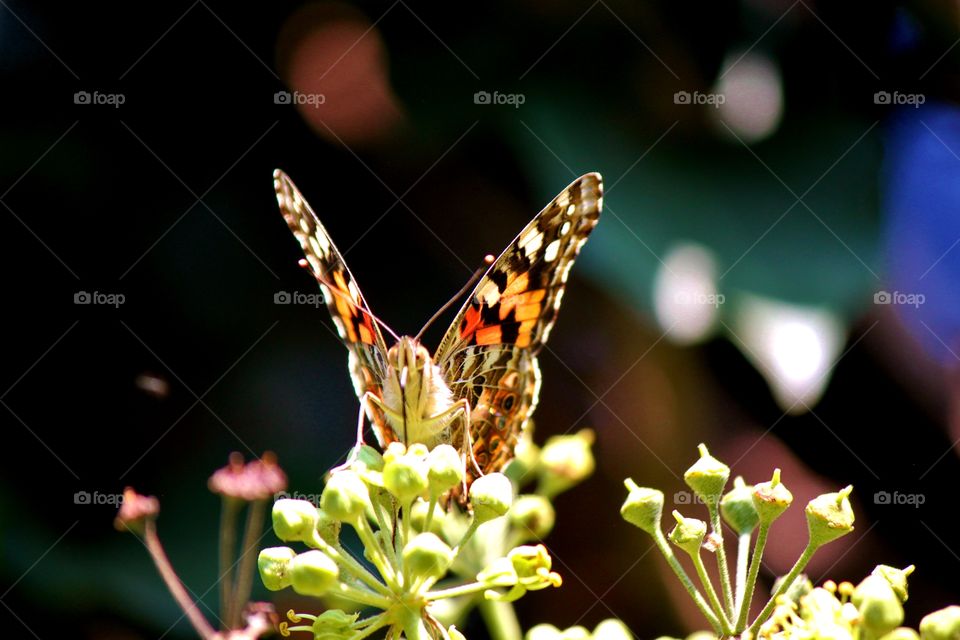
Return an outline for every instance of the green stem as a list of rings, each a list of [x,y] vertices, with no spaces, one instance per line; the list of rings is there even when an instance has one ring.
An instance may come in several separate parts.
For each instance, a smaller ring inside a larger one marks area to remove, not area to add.
[[[224,496],[222,502],[220,525],[219,555],[220,577],[220,611],[229,628],[234,618],[232,593],[233,579],[232,580],[236,537],[236,518],[241,502],[235,498]]]
[[[741,633],[745,629],[754,593],[756,582],[770,527],[770,523],[761,523],[755,544],[748,574],[744,586],[744,597],[740,600],[739,607],[739,613],[735,627],[735,633]]]
[[[729,635],[731,632],[729,619],[717,595],[716,591],[708,574],[703,564],[701,556],[698,548],[698,552],[690,555],[701,582],[706,592],[711,605],[719,618],[724,635]]]
[[[378,542],[370,524],[364,516],[360,516],[356,522],[351,523],[357,532],[368,554],[370,559],[386,582],[398,590],[402,587],[397,582],[397,574],[385,553]]]
[[[744,597],[744,593],[749,561],[749,553],[751,537],[751,532],[741,534],[738,538],[737,565],[735,581],[735,607],[738,609]]]
[[[396,601],[392,598],[386,597],[376,593],[340,582],[335,589],[336,594],[357,603],[385,610],[390,608]]]
[[[391,618],[385,613],[381,613],[366,620],[357,628],[363,628],[356,635],[350,636],[350,640],[361,640],[387,625],[391,624]]]
[[[437,505],[438,501],[438,497],[431,493],[430,500],[428,506],[428,510],[423,529],[424,532],[429,532],[431,529],[434,511]]]
[[[321,550],[355,577],[379,594],[389,597],[392,592],[378,580],[346,550],[341,547],[334,547],[330,545],[320,536],[318,532],[314,531],[313,539],[308,542],[309,546]]]
[[[242,622],[241,617],[252,592],[254,569],[257,559],[257,546],[263,530],[266,500],[256,500],[248,506],[248,511],[241,551],[239,567],[236,573],[236,580],[233,592],[233,604],[230,608],[231,617],[226,620],[230,629],[240,628]]]
[[[474,516],[468,528],[457,545],[454,550],[455,555],[466,545],[473,536],[480,525]]]
[[[721,634],[722,628],[719,620],[691,580],[674,554],[662,532],[657,528],[652,534],[654,540],[658,548],[688,593],[716,633]]]
[[[807,546],[802,554],[788,574],[782,580],[779,587],[772,595],[770,599],[755,621],[750,625],[749,632],[755,638],[759,627],[769,616],[776,605],[776,600],[784,593],[788,590],[796,578],[803,570],[816,551],[818,546],[809,541]]]
[[[521,628],[512,604],[507,602],[484,600],[479,603],[479,608],[492,640],[521,640],[523,636]]]
[[[471,595],[492,588],[488,585],[480,582],[473,582],[434,591],[430,591],[425,594],[426,599],[431,600],[435,600]]]
[[[718,543],[716,551],[717,562],[720,575],[721,588],[729,616],[733,616],[735,611],[730,578],[722,532],[719,508],[717,502],[713,502],[707,505],[711,521],[711,527],[713,535],[718,539]]]

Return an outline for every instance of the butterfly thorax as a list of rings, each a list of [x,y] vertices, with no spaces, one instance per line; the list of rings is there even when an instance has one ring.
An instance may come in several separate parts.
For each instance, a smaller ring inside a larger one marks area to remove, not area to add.
[[[445,414],[454,403],[452,393],[444,378],[441,370],[435,363],[428,350],[413,337],[403,336],[387,353],[387,369],[384,381],[382,399],[387,408],[386,417],[398,438],[407,444],[422,443],[430,447],[446,439],[446,432],[453,417],[435,418]]]

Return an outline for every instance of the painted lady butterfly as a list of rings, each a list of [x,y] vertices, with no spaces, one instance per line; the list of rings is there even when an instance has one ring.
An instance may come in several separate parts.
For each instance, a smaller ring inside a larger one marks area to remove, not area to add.
[[[416,337],[398,337],[395,345],[387,348],[377,320],[370,311],[342,256],[308,204],[287,175],[277,169],[273,178],[281,212],[306,255],[306,264],[317,279],[336,328],[349,351],[349,368],[361,406],[359,432],[365,411],[381,447],[393,441],[425,443],[429,447],[446,442],[464,448],[471,441],[473,458],[481,474],[497,471],[512,459],[515,445],[538,401],[541,377],[536,357],[554,325],[572,264],[598,220],[602,206],[602,177],[597,173],[584,174],[565,189],[532,220],[484,274],[447,331],[433,357]]]

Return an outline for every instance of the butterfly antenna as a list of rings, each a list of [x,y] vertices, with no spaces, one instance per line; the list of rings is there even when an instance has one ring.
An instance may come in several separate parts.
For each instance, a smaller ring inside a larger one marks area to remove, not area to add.
[[[300,259],[298,263],[301,267],[308,269],[318,282],[324,285],[335,295],[340,297],[360,312],[366,315],[370,318],[392,336],[396,341],[400,342],[400,337],[383,321],[369,310],[355,303],[353,299],[323,277],[317,274],[311,269],[309,264],[306,259]]]
[[[424,333],[435,320],[443,314],[460,298],[472,287],[489,268],[494,263],[495,257],[489,254],[484,257],[484,266],[478,268],[464,286],[428,320],[415,337],[415,341],[419,341]]]

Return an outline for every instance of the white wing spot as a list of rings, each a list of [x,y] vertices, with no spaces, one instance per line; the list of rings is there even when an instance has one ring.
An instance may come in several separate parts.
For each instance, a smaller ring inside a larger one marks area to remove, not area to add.
[[[575,204],[571,204],[567,207],[566,211],[564,215],[571,216],[575,213],[576,209],[576,205]]]
[[[534,256],[541,247],[543,242],[543,234],[538,228],[534,227],[521,237],[518,244],[524,249],[524,254],[528,257]]]
[[[561,236],[565,235],[569,232],[571,225],[570,221],[565,221],[562,225],[559,231],[559,233]]]
[[[488,306],[494,306],[500,300],[500,293],[498,287],[493,281],[489,281],[478,293],[478,297]]]
[[[550,262],[554,261],[557,257],[559,251],[560,245],[560,240],[556,239],[551,242],[546,248],[543,257],[546,262]]]

